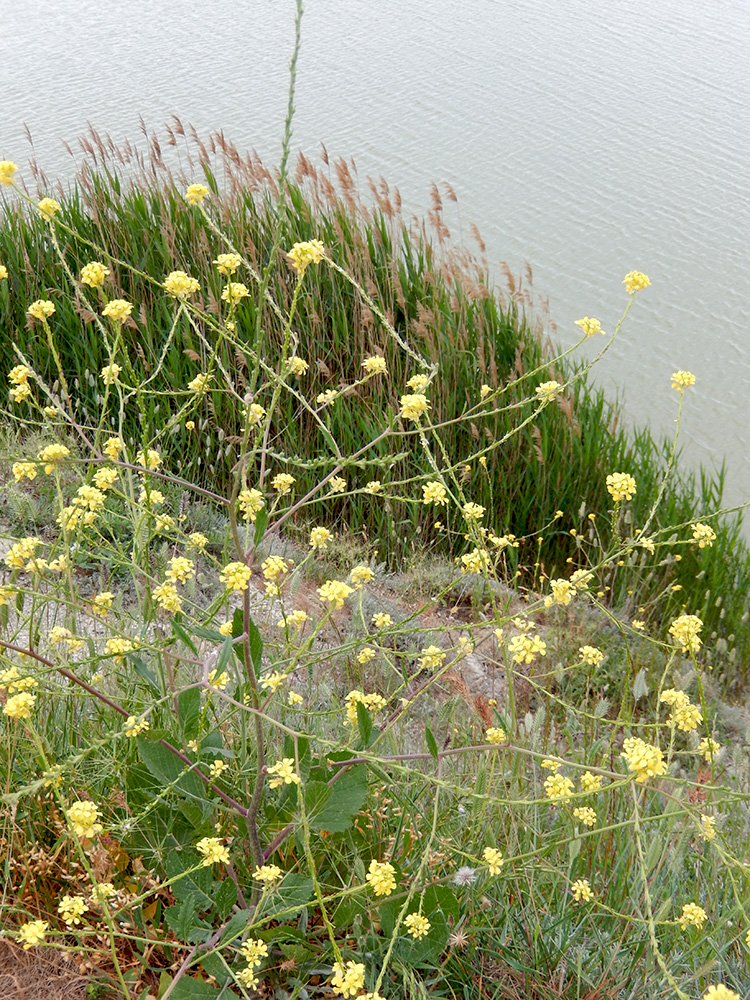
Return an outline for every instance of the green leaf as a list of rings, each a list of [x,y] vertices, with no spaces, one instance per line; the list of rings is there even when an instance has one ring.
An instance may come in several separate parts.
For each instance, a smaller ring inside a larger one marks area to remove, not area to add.
[[[173,618],[171,620],[171,627],[173,632],[192,652],[196,656],[198,655],[198,651],[186,629]]]
[[[214,895],[214,903],[218,914],[222,921],[226,919],[235,903],[237,898],[237,886],[233,879],[226,878],[220,883],[218,891]]]
[[[257,548],[263,537],[269,520],[269,516],[266,508],[264,506],[256,515],[254,541],[255,548]]]
[[[571,866],[579,854],[581,849],[581,838],[577,838],[569,842],[568,847],[569,859],[569,863]]]
[[[183,901],[191,897],[195,899],[196,905],[202,910],[208,910],[214,905],[210,893],[213,880],[210,867],[203,866],[187,874],[183,874],[198,864],[201,859],[197,851],[188,849],[180,851],[172,851],[167,855],[165,867],[168,879],[173,879],[180,875],[184,876],[171,883],[171,889],[176,899]]]
[[[198,911],[200,907],[198,894],[190,892],[180,903],[167,907],[164,913],[164,919],[169,927],[182,942],[188,942],[195,939],[194,935],[195,931],[204,931],[210,926],[198,917]]]
[[[236,608],[232,617],[232,638],[235,639],[242,635],[244,630],[244,614],[242,608]]]
[[[197,625],[190,625],[190,633],[197,637],[213,641],[218,643],[223,641],[224,637],[217,629],[212,629]]]
[[[262,669],[262,663],[263,641],[259,631],[252,619],[248,619],[248,631],[250,646],[251,657],[256,676],[260,676]]]
[[[170,996],[170,1000],[217,1000],[219,996],[230,997],[234,994],[227,993],[223,988],[215,987],[204,981],[184,976],[176,985]]]
[[[310,781],[304,785],[304,796],[305,812],[312,829],[320,829],[316,824],[318,818],[328,803],[332,796],[332,790],[326,782],[316,781]]]
[[[266,918],[290,908],[302,908],[314,898],[313,882],[311,878],[303,875],[293,873],[287,875],[264,904],[263,913]]]
[[[187,765],[179,758],[160,743],[150,741],[140,736],[136,738],[140,757],[152,775],[165,785],[173,785],[177,790],[200,799],[205,799],[205,792],[203,784],[194,774],[190,773]]]
[[[131,653],[128,656],[128,660],[138,675],[147,682],[156,694],[161,694],[156,675],[144,662],[140,657]]]
[[[201,688],[193,687],[181,692],[178,696],[178,715],[183,736],[189,739],[197,736],[198,726],[201,714]]]
[[[366,706],[361,702],[356,702],[356,709],[358,726],[364,749],[368,747],[371,733],[373,728],[372,717]]]
[[[229,942],[242,932],[250,922],[252,911],[249,909],[243,909],[235,913],[230,919],[224,929],[221,940],[223,944]]]
[[[310,823],[311,828],[318,831],[322,830],[332,833],[344,832],[352,826],[354,817],[366,802],[368,791],[368,783],[366,767],[360,763],[350,769],[330,786],[331,796]]]
[[[425,726],[425,739],[427,746],[429,752],[434,759],[438,761],[438,747],[434,736],[429,726]]]

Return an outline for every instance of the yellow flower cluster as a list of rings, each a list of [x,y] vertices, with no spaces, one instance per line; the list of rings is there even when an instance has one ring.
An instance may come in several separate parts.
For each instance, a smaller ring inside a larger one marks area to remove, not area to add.
[[[27,313],[34,318],[40,321],[45,321],[55,313],[55,308],[54,303],[49,300],[36,300],[27,308]]]
[[[585,645],[581,647],[580,646],[578,651],[582,661],[588,665],[593,666],[597,666],[603,662],[604,654],[599,648],[589,645]]]
[[[498,727],[489,727],[485,732],[485,737],[487,742],[494,745],[498,745],[507,742],[507,735],[503,729]]]
[[[624,277],[623,281],[629,294],[633,294],[637,291],[649,286],[651,283],[649,279],[644,273],[637,271],[631,271]]]
[[[235,305],[250,294],[246,285],[242,283],[229,281],[223,290],[221,297],[223,301],[228,302]]]
[[[219,254],[213,262],[216,266],[219,273],[228,276],[234,274],[238,269],[242,262],[241,256],[233,252]]]
[[[696,380],[694,374],[688,371],[680,370],[679,371],[672,373],[671,380],[672,378],[671,387],[680,393],[684,392],[685,388],[689,387],[694,385]]]
[[[97,261],[93,261],[85,265],[81,270],[80,275],[80,279],[82,283],[90,287],[94,288],[102,286],[106,278],[110,273],[110,269],[102,263]]]
[[[353,568],[351,572],[351,581],[355,589],[360,589],[367,583],[374,581],[374,573],[368,566],[360,565]]]
[[[489,870],[489,874],[492,876],[498,875],[503,863],[503,856],[500,850],[494,847],[486,847],[483,851],[482,857]]]
[[[365,967],[364,963],[357,963],[351,960],[346,962],[345,968],[338,961],[333,964],[333,974],[331,985],[335,993],[344,997],[355,997],[364,986]]]
[[[159,606],[164,610],[171,614],[181,613],[182,609],[182,601],[175,586],[169,582],[165,582],[153,589],[153,595]]]
[[[19,932],[19,939],[23,944],[24,950],[28,950],[32,947],[44,942],[46,932],[49,926],[47,921],[40,920],[30,921],[20,927]]]
[[[113,322],[122,323],[130,317],[134,306],[126,300],[120,299],[115,299],[107,303],[102,311],[102,315],[113,320]]]
[[[372,693],[366,694],[359,690],[352,690],[347,695],[345,700],[346,704],[347,721],[353,726],[357,724],[357,703],[363,704],[368,711],[375,714],[385,708],[387,702],[382,696],[376,693]]]
[[[66,894],[58,905],[58,911],[66,925],[71,926],[75,926],[80,925],[82,916],[88,908],[85,899],[79,895],[73,896]]]
[[[383,629],[393,624],[393,620],[390,614],[382,612],[378,612],[373,615],[371,620],[377,629]]]
[[[690,703],[688,696],[683,692],[672,689],[665,689],[660,696],[660,702],[667,704],[672,708],[667,720],[668,724],[675,726],[679,730],[686,732],[694,731],[702,721],[702,715],[699,709]]]
[[[711,985],[703,995],[702,1000],[741,1000],[740,995],[733,990],[729,989],[722,983],[717,985]]]
[[[200,552],[204,551],[209,540],[207,536],[200,532],[194,532],[187,535],[187,540],[189,547],[193,548]]]
[[[433,481],[422,485],[423,496],[422,501],[425,504],[446,505],[448,502],[445,488],[439,481]]]
[[[575,321],[575,324],[579,326],[587,337],[593,336],[599,333],[605,333],[601,328],[601,324],[598,319],[592,318],[586,316],[579,320]]]
[[[23,691],[18,694],[8,698],[3,707],[3,714],[10,718],[23,719],[27,719],[31,718],[31,712],[35,705],[36,701],[36,697],[27,691]]]
[[[591,902],[594,898],[594,894],[587,879],[580,879],[575,881],[571,885],[571,891],[576,902]]]
[[[203,837],[196,845],[197,850],[202,856],[202,866],[208,867],[216,863],[228,863],[230,859],[228,850],[219,837]]]
[[[424,394],[420,393],[402,395],[400,399],[400,416],[405,419],[409,419],[417,422],[423,414],[431,407]]]
[[[422,669],[436,669],[440,667],[444,661],[446,654],[441,648],[434,645],[431,645],[421,649],[420,662]]]
[[[481,573],[487,570],[489,566],[489,560],[486,552],[478,548],[474,548],[472,551],[460,557],[460,569],[462,574],[473,573]]]
[[[208,195],[209,190],[204,184],[195,183],[188,186],[185,197],[188,203],[193,205],[202,202],[204,198]]]
[[[144,467],[150,471],[155,471],[161,466],[162,460],[159,452],[154,449],[149,449],[145,452],[140,449],[136,454],[136,463]]]
[[[309,545],[314,550],[325,550],[328,542],[332,536],[330,531],[324,527],[316,527],[311,530],[309,538]]]
[[[306,268],[312,263],[318,264],[323,258],[325,253],[324,244],[318,240],[313,240],[295,243],[288,252],[288,257],[293,268],[302,276],[305,272]]]
[[[335,609],[339,609],[343,608],[345,600],[354,592],[352,588],[340,581],[326,581],[321,587],[317,588],[317,593],[322,601],[332,604]]]
[[[255,974],[255,970],[262,964],[262,960],[268,956],[268,947],[266,943],[258,939],[247,939],[240,948],[240,952],[248,963],[247,967],[236,974],[237,980],[244,986],[249,989],[255,989],[258,985],[258,980]]]
[[[522,664],[529,664],[535,661],[538,656],[545,656],[547,649],[546,643],[539,637],[535,635],[521,634],[511,638],[508,644],[508,649],[511,654],[514,662]]]
[[[296,609],[286,616],[286,620],[282,619],[278,622],[278,627],[283,628],[288,625],[292,627],[299,628],[307,621],[308,617],[307,613],[304,610]]]
[[[0,161],[0,184],[4,186],[11,186],[14,181],[14,176],[18,168],[16,164],[11,161]]]
[[[8,567],[12,569],[25,569],[30,559],[32,561],[37,548],[41,543],[39,539],[33,536],[28,536],[11,546],[5,556],[5,562]]]
[[[404,925],[411,936],[418,940],[427,935],[430,929],[431,925],[429,920],[421,914],[414,913],[407,915],[404,919]]]
[[[269,691],[273,694],[284,683],[285,676],[277,671],[273,671],[260,677],[260,686]]]
[[[309,368],[308,362],[294,355],[287,360],[287,369],[289,373],[296,376],[300,376],[306,374]]]
[[[300,778],[295,769],[295,762],[293,758],[284,758],[273,765],[267,768],[267,774],[272,777],[269,783],[270,788],[275,788],[283,784],[300,784]]]
[[[100,617],[106,617],[107,612],[112,609],[114,598],[114,594],[109,591],[99,593],[93,599],[93,605],[92,609],[94,613]]]
[[[32,372],[28,366],[24,365],[17,365],[10,370],[8,374],[8,380],[11,384],[11,388],[9,394],[11,401],[18,403],[23,401],[31,396],[31,391],[28,380]]]
[[[329,494],[334,494],[346,492],[347,484],[345,479],[338,476],[333,476],[329,482]]]
[[[114,637],[107,640],[105,644],[105,654],[114,656],[118,662],[122,662],[124,654],[134,651],[137,647],[136,643],[129,639],[121,637]]]
[[[238,562],[233,562],[226,565],[220,574],[220,580],[225,586],[227,590],[238,592],[247,590],[249,581],[251,577],[251,570],[244,563]]]
[[[273,489],[277,491],[281,495],[289,494],[295,482],[295,478],[289,474],[285,473],[278,473],[271,481],[271,485]]]
[[[608,475],[606,479],[606,486],[609,493],[615,502],[619,502],[623,500],[630,501],[635,494],[637,490],[636,480],[629,474],[619,472]]]
[[[103,367],[100,374],[104,382],[104,384],[108,386],[116,383],[123,367],[116,363],[112,363]]]
[[[375,355],[367,357],[362,363],[362,366],[368,374],[387,374],[387,367],[385,359],[380,356]]]
[[[709,525],[699,522],[692,527],[692,533],[693,540],[698,542],[698,548],[711,547],[716,538],[716,533]]]
[[[366,876],[366,880],[372,888],[376,896],[387,896],[391,894],[397,886],[394,867],[389,862],[382,862],[372,859],[370,863],[368,872]]]
[[[552,593],[544,598],[544,607],[548,608],[556,604],[565,605],[569,605],[576,594],[577,590],[576,586],[571,582],[563,579],[554,579],[549,581]]]
[[[357,654],[357,660],[360,664],[365,665],[377,657],[376,651],[371,647],[366,646]]]
[[[239,506],[245,520],[255,522],[257,514],[262,510],[265,505],[265,501],[260,491],[256,489],[251,489],[243,488],[239,494],[238,500]]]
[[[54,215],[61,210],[60,204],[52,198],[46,197],[39,202],[37,206],[43,218],[47,221],[51,221]]]
[[[589,771],[585,771],[580,779],[580,787],[583,792],[593,792],[598,790],[601,788],[603,781],[603,776],[594,774]]]
[[[271,864],[261,866],[255,869],[253,876],[267,887],[279,879],[282,875],[281,869],[275,865]]]
[[[652,777],[663,775],[667,772],[667,766],[660,748],[646,743],[638,737],[631,737],[624,740],[621,756],[625,757],[630,771],[636,774],[636,782],[643,783]]]
[[[692,652],[698,652],[702,644],[699,634],[703,626],[703,622],[697,616],[686,614],[675,619],[670,626],[669,633],[680,647],[683,653]]]
[[[706,762],[710,761],[714,757],[721,751],[721,746],[717,741],[710,737],[703,737],[700,742],[697,751],[703,757]]]
[[[686,930],[688,926],[695,926],[701,931],[707,919],[707,914],[705,910],[697,904],[691,902],[684,905],[678,921],[683,930]]]
[[[14,480],[17,483],[26,478],[31,481],[35,479],[37,475],[37,469],[35,464],[31,462],[18,462],[13,464],[12,469]]]
[[[150,729],[150,724],[148,720],[144,718],[138,719],[134,716],[129,716],[125,723],[125,735],[129,738],[134,738]]]
[[[535,392],[538,398],[542,402],[547,402],[551,401],[562,387],[560,383],[554,380],[545,382],[536,387]]]
[[[469,502],[463,505],[462,512],[465,518],[470,521],[473,520],[479,521],[484,515],[486,509],[482,506],[473,502]]]
[[[69,821],[78,838],[90,839],[103,830],[102,825],[98,822],[99,816],[99,810],[96,804],[90,801],[77,801],[70,806],[67,812]]]
[[[597,819],[596,813],[593,808],[587,806],[585,807],[578,807],[573,809],[573,814],[574,818],[584,825],[590,827],[595,826]]]
[[[545,794],[551,801],[564,800],[570,797],[574,791],[574,785],[572,779],[554,772],[548,776],[544,782],[544,788]]]

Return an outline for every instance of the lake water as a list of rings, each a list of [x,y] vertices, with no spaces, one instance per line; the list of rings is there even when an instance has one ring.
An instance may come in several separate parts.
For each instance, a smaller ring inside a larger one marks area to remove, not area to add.
[[[537,294],[548,299],[558,341],[568,346],[577,335],[574,319],[592,314],[611,330],[626,301],[621,279],[632,268],[648,273],[653,286],[640,295],[620,339],[598,369],[597,380],[624,398],[626,416],[667,434],[673,430],[678,398],[668,387],[672,370],[690,369],[698,383],[687,395],[683,425],[684,461],[729,464],[727,500],[750,499],[750,455],[746,443],[750,357],[748,327],[750,294],[750,63],[745,49],[750,30],[749,0],[629,0],[434,0],[430,5],[402,0],[308,0],[305,11],[293,147],[314,157],[323,141],[331,157],[354,157],[363,190],[367,174],[385,176],[415,213],[428,207],[430,183],[450,183],[459,203],[446,202],[446,218],[454,239],[470,241],[469,223],[479,225],[491,264],[506,260],[516,273],[529,261]],[[37,160],[51,177],[70,178],[76,165],[62,142],[74,143],[88,122],[117,139],[142,140],[138,117],[157,130],[174,112],[204,133],[219,128],[241,149],[256,149],[270,166],[277,161],[286,102],[287,66],[293,43],[293,0],[271,0],[106,4],[89,0],[30,0],[3,6],[0,30],[0,156],[24,164],[30,153],[23,126],[29,126]]]

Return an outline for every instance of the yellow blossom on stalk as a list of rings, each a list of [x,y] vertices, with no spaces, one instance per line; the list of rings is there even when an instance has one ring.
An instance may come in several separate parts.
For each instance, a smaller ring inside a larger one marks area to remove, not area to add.
[[[146,468],[150,471],[155,471],[162,465],[162,460],[159,452],[154,449],[149,448],[145,454],[142,449],[137,452],[136,457],[136,464],[140,465]]]
[[[275,865],[271,864],[261,866],[255,869],[253,876],[260,881],[267,887],[272,884],[280,878],[282,874],[281,869]]]
[[[353,568],[351,572],[351,580],[353,585],[356,589],[360,589],[367,583],[374,581],[374,573],[368,566],[360,565]]]
[[[376,495],[382,492],[382,483],[378,480],[374,480],[368,482],[364,488],[364,492],[372,495]]]
[[[406,419],[410,419],[414,421],[419,421],[420,417],[431,407],[423,393],[403,394],[400,399],[400,416]]]
[[[102,311],[102,315],[113,320],[115,322],[121,323],[128,319],[131,314],[133,309],[133,305],[127,301],[122,299],[115,299],[106,304]]]
[[[702,930],[707,918],[707,914],[705,910],[697,904],[691,902],[684,905],[678,921],[684,931],[690,926],[695,926],[698,930]]]
[[[333,964],[333,974],[331,985],[334,991],[339,995],[346,997],[355,997],[364,986],[365,967],[364,963],[357,963],[348,960],[344,968],[338,961]]]
[[[209,190],[204,184],[195,183],[188,186],[185,197],[189,204],[193,205],[202,202],[205,197],[209,194]]]
[[[208,768],[211,779],[216,780],[222,775],[225,770],[228,770],[228,764],[224,761],[219,759],[212,762]]]
[[[211,378],[211,374],[200,373],[188,382],[188,388],[192,393],[199,394],[203,392]]]
[[[638,737],[631,737],[624,740],[621,756],[625,757],[630,771],[636,774],[635,782],[644,783],[651,777],[663,775],[667,772],[667,766],[660,748],[646,743]]]
[[[680,616],[673,621],[669,629],[669,633],[673,638],[676,644],[680,646],[683,653],[692,652],[698,652],[702,644],[699,634],[703,626],[703,622],[697,616],[688,614]]]
[[[608,475],[606,479],[606,486],[609,493],[615,502],[619,502],[623,500],[630,501],[635,494],[637,489],[635,478],[626,473],[619,472]]]
[[[574,808],[573,815],[579,822],[588,827],[592,827],[596,824],[597,818],[595,811],[590,807],[584,807]]]
[[[271,779],[269,783],[270,788],[275,788],[284,784],[300,784],[300,778],[295,769],[295,762],[293,758],[284,758],[273,765],[267,768],[267,773]]]
[[[220,581],[224,583],[227,590],[238,592],[247,590],[249,581],[251,576],[251,570],[244,563],[238,562],[231,562],[224,567],[220,574]]]
[[[40,539],[28,535],[27,537],[12,545],[5,556],[5,562],[8,567],[12,569],[23,569],[29,560],[33,558],[37,548],[41,543]]]
[[[101,903],[113,897],[116,893],[114,886],[111,882],[102,882],[93,887],[92,894],[91,894],[94,901]]]
[[[32,690],[38,687],[38,681],[34,678],[30,676],[22,676],[19,672],[17,668],[14,666],[5,670],[0,673],[0,688],[7,689],[8,693],[12,695],[19,692]]]
[[[700,742],[696,752],[703,756],[706,762],[710,761],[712,757],[715,757],[721,750],[721,745],[711,737],[704,737]]]
[[[489,727],[485,732],[485,738],[488,743],[498,745],[507,742],[507,736],[504,730],[498,727]]]
[[[589,645],[585,645],[581,647],[580,646],[578,651],[582,661],[588,665],[593,666],[597,666],[602,663],[604,657],[604,653],[596,647]]]
[[[693,536],[693,541],[697,541],[699,548],[711,547],[716,538],[716,533],[709,525],[698,522],[692,526]]]
[[[339,395],[338,391],[330,389],[320,393],[316,398],[316,402],[320,403],[324,405],[329,405],[337,399]]]
[[[234,973],[235,980],[247,989],[254,989],[258,987],[259,983],[259,979],[255,974],[253,965]]]
[[[254,939],[249,939],[241,945],[240,951],[250,966],[257,966],[261,964],[263,958],[268,957],[268,947],[266,943],[260,940]]]
[[[0,263],[0,281],[8,279],[8,271],[6,266]]]
[[[709,840],[715,839],[716,831],[715,827],[716,821],[714,816],[705,814],[701,814],[700,820],[701,824],[701,829],[700,831],[702,839]]]
[[[116,460],[125,448],[123,441],[118,437],[109,438],[101,450],[112,460]]]
[[[667,719],[667,723],[674,726],[679,730],[685,732],[690,732],[696,729],[700,724],[702,720],[702,714],[698,708],[690,703],[673,710]]]
[[[275,581],[281,576],[288,573],[289,568],[286,561],[281,556],[268,556],[261,566],[262,573],[266,580]]]
[[[552,400],[557,393],[562,387],[560,383],[554,380],[551,380],[543,383],[536,387],[535,392],[540,401],[545,402]]]
[[[34,318],[41,321],[45,320],[55,313],[55,308],[54,303],[48,300],[36,300],[27,308],[27,313]]]
[[[483,851],[482,857],[484,861],[488,866],[490,875],[495,876],[499,874],[503,861],[503,857],[501,852],[498,848],[492,847],[486,847]]]
[[[659,701],[673,708],[681,708],[689,704],[689,698],[684,692],[673,689],[665,689],[660,696]]]
[[[366,646],[358,653],[357,658],[358,663],[365,665],[376,658],[376,652],[372,647]]]
[[[304,700],[302,696],[298,693],[290,690],[288,697],[288,703],[290,707],[297,707],[303,704]]]
[[[236,253],[232,252],[219,254],[213,262],[216,266],[219,273],[225,275],[232,275],[237,271],[242,262],[241,256]]]
[[[393,620],[390,614],[382,612],[378,612],[372,615],[371,622],[379,629],[385,628],[393,624]]]
[[[187,537],[187,541],[190,547],[193,548],[202,553],[204,551],[209,540],[207,536],[200,532],[192,532]]]
[[[137,648],[136,643],[128,639],[120,637],[112,637],[105,644],[105,653],[108,655],[113,655],[117,660],[121,662],[122,658],[125,653],[131,652]]]
[[[545,656],[547,648],[546,643],[540,637],[526,634],[512,637],[508,644],[508,649],[511,654],[514,662],[528,664],[534,662],[538,656]]]
[[[99,593],[93,599],[93,605],[92,609],[94,613],[100,617],[105,617],[108,612],[112,607],[114,599],[114,594],[109,591]]]
[[[326,581],[321,587],[317,588],[317,592],[321,600],[332,604],[336,610],[343,608],[345,599],[353,593],[353,589],[343,582],[337,581]]]
[[[182,611],[182,601],[174,585],[169,582],[164,582],[153,590],[153,595],[159,606],[164,610],[172,614],[178,613]]]
[[[467,520],[479,520],[484,516],[485,510],[483,506],[470,502],[463,505],[462,512],[464,516]]]
[[[446,505],[448,502],[445,488],[440,482],[434,481],[422,485],[423,496],[422,501],[425,504]]]
[[[576,902],[581,902],[579,901],[589,902],[594,899],[594,894],[587,879],[581,879],[574,881],[571,885],[571,891]]]
[[[368,711],[375,714],[383,709],[387,703],[383,697],[376,693],[365,694],[359,690],[352,690],[347,695],[345,700],[346,704],[347,718],[350,725],[355,726],[358,720],[357,713],[357,704],[362,703]]]
[[[623,280],[623,284],[625,284],[628,293],[632,294],[650,285],[651,283],[648,277],[640,271],[632,271],[627,274]]]
[[[71,805],[67,811],[68,819],[78,837],[84,839],[91,839],[97,834],[102,832],[103,828],[101,824],[97,822],[99,818],[99,810],[96,804],[90,801],[77,801]]]
[[[391,894],[397,886],[394,867],[389,862],[380,862],[373,858],[370,863],[368,872],[366,876],[366,880],[372,888],[376,896],[387,896]]]
[[[470,552],[460,557],[461,568],[461,574],[472,573],[480,573],[488,568],[488,557],[486,553],[479,548],[475,548]]]
[[[129,716],[125,723],[125,736],[129,738],[134,738],[150,729],[150,724],[148,720],[144,718],[138,719],[134,716]]]
[[[546,758],[542,760],[541,765],[542,769],[551,771],[555,773],[560,770],[564,762],[558,761],[550,758]]]
[[[249,296],[249,291],[245,284],[237,282],[229,282],[223,289],[221,297],[223,301],[230,302],[235,305],[245,297]]]
[[[196,845],[197,850],[203,856],[202,866],[209,867],[216,863],[228,863],[230,859],[228,850],[219,837],[203,837]]]
[[[570,581],[578,590],[586,590],[594,576],[592,573],[583,569],[575,570],[571,576]]]
[[[16,403],[20,403],[31,397],[31,390],[27,382],[23,382],[9,389],[9,397],[12,402]]]
[[[114,362],[103,367],[100,373],[105,385],[109,386],[116,383],[123,368],[118,364]]]
[[[260,685],[266,690],[270,691],[271,694],[275,693],[278,688],[282,685],[285,679],[284,675],[276,671],[271,671],[273,672],[261,676],[260,681]]]
[[[549,580],[552,593],[544,598],[544,606],[548,608],[555,604],[566,605],[570,604],[576,593],[576,588],[572,582],[562,579]]]
[[[8,373],[8,380],[12,385],[19,386],[27,383],[28,379],[31,375],[33,371],[27,366],[22,364],[13,367]]]
[[[60,204],[52,198],[46,197],[39,202],[37,206],[43,218],[47,221],[51,221],[54,215],[61,210]]]
[[[260,404],[254,403],[247,408],[246,414],[249,424],[253,426],[257,426],[261,424],[266,415],[266,410]]]
[[[286,622],[293,627],[299,628],[307,621],[308,617],[307,613],[303,610],[298,609],[291,612],[286,618]],[[283,627],[283,622],[281,622],[279,627]]]
[[[12,468],[12,472],[15,482],[19,482],[25,478],[31,480],[35,479],[37,475],[37,469],[35,464],[30,462],[18,462],[13,464]]]
[[[367,357],[362,363],[362,366],[368,374],[387,374],[387,367],[385,359],[383,357],[375,355]]]
[[[306,268],[312,263],[318,264],[323,258],[325,251],[324,244],[319,240],[312,240],[296,243],[294,244],[288,253],[292,267],[302,276],[305,272]]]
[[[429,384],[430,380],[429,377],[423,374],[416,374],[409,379],[406,383],[407,387],[418,393],[422,392]]]
[[[193,561],[185,557],[176,556],[171,558],[166,573],[166,577],[170,582],[177,583],[185,583],[195,576],[195,565]]]
[[[257,514],[262,510],[265,505],[265,501],[261,492],[255,488],[251,489],[243,488],[240,492],[238,499],[239,506],[244,518],[251,522],[255,522]]]
[[[671,377],[672,381],[671,387],[680,393],[684,392],[685,388],[689,387],[694,385],[696,380],[694,375],[689,371],[679,370],[681,371],[674,372]]]
[[[290,493],[295,481],[294,477],[287,473],[280,473],[272,478],[271,483],[272,488],[277,491],[280,495],[284,495]]]
[[[11,161],[0,161],[0,185],[9,186],[14,182],[14,176],[18,168],[16,164]]]
[[[164,290],[174,297],[184,298],[197,292],[200,286],[198,280],[188,275],[185,271],[179,270],[169,273],[163,283]]]
[[[544,782],[544,787],[545,795],[552,801],[568,799],[574,791],[574,786],[573,782],[570,778],[554,773],[548,776]]]
[[[601,328],[600,320],[586,316],[579,320],[575,321],[575,325],[579,326],[587,337],[593,336],[599,333],[605,333]]]
[[[222,671],[220,674],[216,668],[208,673],[208,682],[214,687],[220,690],[225,690],[229,681],[229,675],[227,671]],[[228,634],[231,634],[231,628]]]
[[[221,625],[218,630],[222,635],[227,636],[231,636],[233,631],[233,623],[230,619]]]
[[[309,368],[308,362],[303,359],[296,356],[292,356],[287,361],[287,370],[291,375],[300,376],[306,374]]]
[[[83,897],[79,895],[73,896],[66,894],[58,905],[58,911],[62,917],[63,921],[69,926],[81,925],[81,918],[88,908],[87,904]]]
[[[97,488],[101,491],[105,492],[112,488],[117,480],[119,473],[116,468],[108,467],[99,469],[95,474],[93,478]]]
[[[633,619],[631,622],[631,626],[634,630],[639,631],[643,631],[645,628],[645,621],[638,619]]]
[[[26,923],[19,928],[19,939],[23,944],[24,950],[28,950],[32,947],[44,942],[46,932],[49,926],[47,921],[41,920],[35,920]]]
[[[3,707],[3,714],[10,718],[23,719],[30,719],[32,710],[35,707],[36,697],[27,691],[22,692],[7,699]]]
[[[407,915],[404,919],[404,925],[406,929],[412,937],[418,940],[427,935],[431,926],[430,922],[425,916],[415,913]]]
[[[420,662],[422,669],[436,669],[440,667],[444,661],[446,655],[442,649],[434,645],[431,645],[421,649]]]
[[[309,545],[314,550],[325,550],[332,536],[330,531],[324,527],[316,527],[311,530],[309,538]]]
[[[711,985],[703,995],[702,1000],[741,1000],[739,994],[722,984]]]
[[[329,482],[329,494],[334,494],[346,492],[347,484],[346,480],[338,476],[333,476]]]
[[[102,263],[97,261],[93,261],[85,265],[81,270],[80,275],[81,283],[93,288],[102,286],[106,277],[110,274],[110,269]]]
[[[480,390],[480,397],[483,401],[492,391],[492,387],[485,383],[481,385]]]

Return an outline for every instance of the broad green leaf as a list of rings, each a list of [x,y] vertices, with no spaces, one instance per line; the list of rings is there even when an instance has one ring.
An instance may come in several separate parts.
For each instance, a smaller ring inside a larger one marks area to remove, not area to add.
[[[264,506],[256,515],[254,541],[254,546],[257,548],[263,537],[269,520],[267,509]]]
[[[209,910],[213,905],[213,900],[210,894],[213,880],[210,866],[202,866],[187,874],[183,874],[200,862],[201,858],[197,851],[191,850],[173,851],[167,855],[165,867],[167,876],[170,880],[179,875],[183,876],[171,884],[171,890],[176,898],[182,901],[192,896],[200,910]]]
[[[136,738],[140,757],[152,775],[164,784],[174,784],[175,788],[184,793],[201,799],[205,798],[205,792],[203,784],[194,774],[190,773],[186,764],[160,743],[151,741],[140,736]]]
[[[178,694],[178,715],[182,732],[188,740],[196,736],[201,713],[201,689],[197,687],[192,687]]]
[[[198,656],[198,651],[189,634],[185,628],[173,618],[171,620],[171,627],[174,634],[191,650],[194,655]]]
[[[329,786],[332,795],[310,823],[312,829],[326,831],[332,833],[343,832],[351,827],[354,817],[366,802],[368,791],[368,783],[366,767],[361,764],[353,767]]]
[[[170,1000],[217,1000],[220,996],[229,997],[234,995],[221,988],[215,987],[204,981],[185,976],[178,982],[170,995]]]
[[[309,781],[304,786],[304,796],[305,812],[312,829],[320,829],[317,823],[319,817],[330,800],[332,796],[332,790],[326,782],[314,781]]]
[[[265,917],[280,913],[289,908],[302,908],[314,898],[313,882],[311,878],[298,874],[293,873],[287,875],[264,904],[263,912]]]
[[[373,728],[372,717],[366,706],[361,702],[357,702],[356,707],[358,727],[364,749],[368,747],[371,733]]]
[[[228,916],[237,899],[237,888],[236,884],[232,878],[226,877],[219,885],[219,889],[214,895],[214,902],[218,915],[224,921]]]
[[[425,726],[425,739],[428,750],[432,757],[436,760],[438,760],[438,747],[434,736],[429,726]]]

